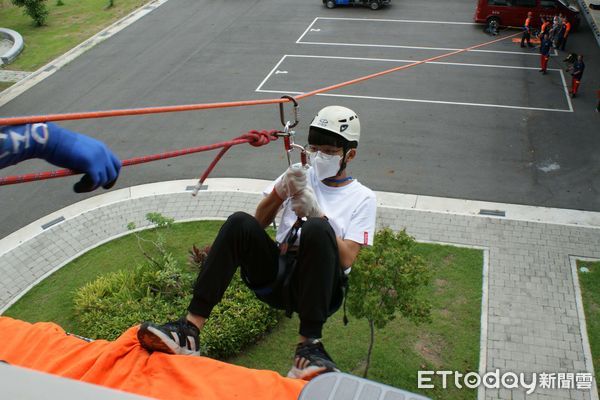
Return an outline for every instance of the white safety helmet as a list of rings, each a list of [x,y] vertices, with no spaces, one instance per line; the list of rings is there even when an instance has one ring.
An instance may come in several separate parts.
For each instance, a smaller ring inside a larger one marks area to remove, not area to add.
[[[348,108],[334,105],[335,106],[328,106],[320,110],[313,120],[310,126],[332,132],[342,137],[350,142],[355,142],[358,144],[360,137],[360,122],[357,114],[352,110]]]

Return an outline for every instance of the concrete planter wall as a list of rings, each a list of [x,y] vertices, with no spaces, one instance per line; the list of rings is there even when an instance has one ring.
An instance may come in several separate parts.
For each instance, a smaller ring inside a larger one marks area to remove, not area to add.
[[[0,64],[8,64],[12,62],[22,51],[24,46],[24,42],[22,36],[17,32],[13,30],[4,28],[0,28],[0,39],[5,39],[11,41],[13,44],[11,48],[5,53],[0,55]]]

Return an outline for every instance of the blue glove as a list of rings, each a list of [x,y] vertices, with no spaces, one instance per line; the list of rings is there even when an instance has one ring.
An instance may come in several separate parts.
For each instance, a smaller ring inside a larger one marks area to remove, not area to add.
[[[85,174],[80,181],[74,185],[74,190],[79,193],[92,191],[101,186],[107,189],[111,188],[116,182],[121,166],[121,162],[104,143],[90,137],[70,131],[55,124],[49,123],[47,124],[33,124],[2,127],[0,131],[0,168],[17,163],[23,160],[33,158],[41,158],[57,166],[71,169]]]

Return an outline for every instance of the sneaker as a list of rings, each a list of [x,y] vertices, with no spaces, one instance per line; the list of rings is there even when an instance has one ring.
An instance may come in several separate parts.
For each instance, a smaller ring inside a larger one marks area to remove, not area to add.
[[[171,354],[200,356],[199,341],[199,329],[184,317],[176,321],[167,323],[163,325],[158,325],[148,322],[144,322],[137,333],[138,339],[143,348],[151,352],[156,351]]]
[[[320,374],[330,372],[340,372],[335,363],[325,350],[322,342],[318,339],[309,339],[297,345],[295,355],[294,364],[286,377],[309,380]]]

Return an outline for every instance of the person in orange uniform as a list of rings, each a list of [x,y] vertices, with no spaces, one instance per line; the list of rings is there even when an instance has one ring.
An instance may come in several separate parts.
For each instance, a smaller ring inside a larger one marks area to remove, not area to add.
[[[540,39],[545,33],[549,33],[551,24],[549,20],[545,17],[541,17],[542,23],[539,35]]]
[[[540,50],[541,58],[541,69],[538,71],[541,72],[545,75],[547,72],[548,61],[550,56],[550,51],[552,44],[548,34],[544,33],[541,38]]]
[[[527,15],[523,28],[523,33],[520,45],[521,47],[525,47],[524,43],[525,43],[526,40],[527,42],[528,47],[535,47],[531,44],[530,40],[531,36],[531,23],[532,13],[530,10]]]
[[[560,50],[564,51],[569,33],[571,29],[571,24],[566,17],[563,21],[562,37],[559,38],[560,43],[559,48]]]
[[[572,78],[571,98],[575,98],[578,91],[585,67],[582,55],[579,55],[577,61],[573,65],[573,66],[568,69],[571,72]]]

